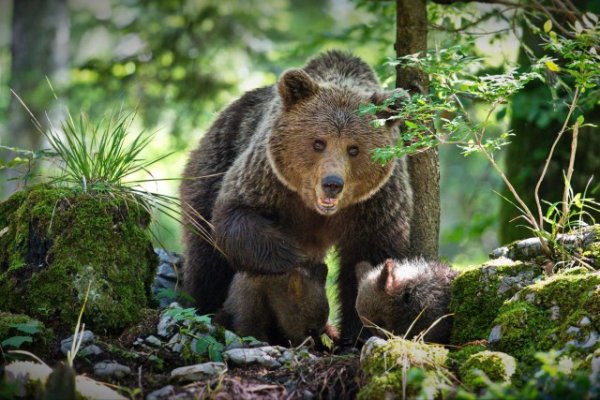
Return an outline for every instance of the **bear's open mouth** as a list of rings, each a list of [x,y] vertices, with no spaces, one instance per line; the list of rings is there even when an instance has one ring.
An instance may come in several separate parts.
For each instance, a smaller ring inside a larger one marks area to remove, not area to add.
[[[317,202],[319,210],[325,213],[330,213],[336,210],[337,208],[338,199],[334,198],[322,198],[318,197]]]

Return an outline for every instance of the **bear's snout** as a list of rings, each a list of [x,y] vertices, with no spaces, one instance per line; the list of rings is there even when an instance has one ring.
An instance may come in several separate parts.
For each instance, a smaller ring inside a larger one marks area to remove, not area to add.
[[[327,197],[334,198],[342,191],[344,186],[344,182],[343,178],[337,175],[329,175],[324,178],[321,183],[322,188]]]

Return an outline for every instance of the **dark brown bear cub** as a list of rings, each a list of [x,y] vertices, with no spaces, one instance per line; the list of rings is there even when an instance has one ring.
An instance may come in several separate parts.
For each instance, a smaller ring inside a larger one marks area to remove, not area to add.
[[[310,271],[299,268],[285,274],[269,276],[251,275],[241,272],[235,275],[222,310],[215,316],[215,321],[242,336],[252,336],[260,340],[273,344],[298,346],[308,337],[313,337],[318,344],[319,336],[325,331],[329,310],[325,289],[326,269]]]
[[[371,68],[360,59],[338,51],[330,51],[315,58],[302,68],[285,71],[276,85],[248,92],[222,112],[191,155],[184,173],[181,190],[185,228],[185,253],[184,282],[186,290],[194,297],[199,313],[214,313],[222,306],[235,271],[245,271],[257,275],[270,275],[290,272],[297,267],[310,269],[322,263],[328,249],[335,245],[341,261],[339,282],[342,320],[342,336],[351,341],[356,338],[362,326],[354,308],[357,291],[355,265],[364,259],[375,265],[389,258],[401,258],[407,255],[412,199],[404,158],[382,165],[372,162],[373,149],[395,145],[400,134],[393,123],[375,124],[375,117],[358,115],[359,104],[382,103],[390,95],[382,91]],[[209,232],[212,240],[208,241],[198,235],[199,231]]]
[[[377,335],[383,334],[377,327],[401,336],[408,333],[407,338],[412,338],[427,330],[424,340],[437,343],[449,343],[453,319],[448,315],[451,296],[451,281],[458,273],[445,264],[418,258],[401,261],[390,259],[375,268],[364,262],[357,264],[357,275],[360,282],[356,304],[357,311],[364,324]]]

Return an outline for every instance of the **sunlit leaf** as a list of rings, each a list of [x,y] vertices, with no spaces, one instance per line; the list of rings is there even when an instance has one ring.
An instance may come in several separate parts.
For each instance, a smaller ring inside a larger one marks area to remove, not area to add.
[[[561,70],[560,67],[551,60],[547,60],[546,62],[545,60],[545,64],[548,69],[553,72],[558,72]]]

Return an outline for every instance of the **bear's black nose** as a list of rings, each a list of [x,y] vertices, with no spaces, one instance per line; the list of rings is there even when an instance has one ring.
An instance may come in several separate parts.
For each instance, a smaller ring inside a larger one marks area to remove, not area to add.
[[[334,197],[342,191],[344,184],[344,180],[340,176],[334,175],[330,175],[325,177],[322,181],[322,188],[325,193],[328,197]]]

